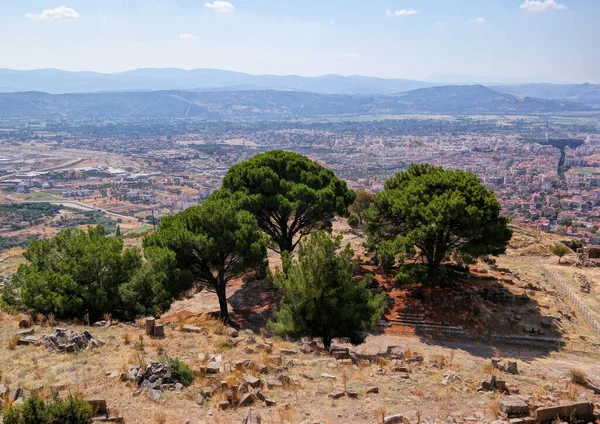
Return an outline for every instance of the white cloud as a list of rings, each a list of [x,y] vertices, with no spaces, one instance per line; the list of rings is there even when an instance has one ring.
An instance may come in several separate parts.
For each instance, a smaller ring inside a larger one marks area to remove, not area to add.
[[[334,20],[330,20],[329,23],[330,25],[334,26],[335,25],[335,21]]]
[[[486,20],[482,17],[476,17],[478,18],[470,19],[468,22],[472,24],[477,24],[482,25],[486,23]]]
[[[347,54],[342,54],[338,56],[338,58],[343,59],[360,59],[361,57],[361,55],[357,53],[349,53]]]
[[[78,12],[71,8],[63,6],[52,9],[45,9],[41,14],[28,13],[25,15],[28,19],[36,21],[45,21],[61,19],[67,19],[74,20],[79,19],[80,15]]]
[[[414,15],[418,13],[415,9],[410,8],[410,9],[393,10],[393,11],[389,9],[385,12],[386,16],[390,17],[395,16],[409,16]]]
[[[561,10],[566,8],[565,4],[560,4],[555,1],[557,0],[525,0],[523,4],[519,5],[521,9],[531,12],[543,12],[549,9]]]
[[[207,8],[214,10],[215,12],[224,13],[234,12],[235,10],[235,6],[227,1],[216,0],[211,3],[206,3],[203,5]]]
[[[192,34],[188,33],[180,33],[179,36],[180,40],[184,40],[184,41],[197,39],[198,37]]]

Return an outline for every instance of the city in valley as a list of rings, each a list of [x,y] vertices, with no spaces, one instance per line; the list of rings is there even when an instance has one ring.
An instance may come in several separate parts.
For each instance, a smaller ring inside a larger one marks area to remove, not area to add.
[[[600,223],[600,123],[592,114],[567,115],[563,116],[462,116],[440,115],[374,116],[286,121],[242,122],[162,120],[125,120],[116,126],[111,122],[74,122],[6,119],[0,123],[0,182],[2,207],[21,207],[25,204],[49,204],[54,206],[33,223],[24,224],[18,215],[5,214],[0,221],[2,247],[23,246],[28,237],[37,234],[52,235],[59,229],[77,225],[102,223],[114,233],[119,225],[121,234],[141,234],[154,228],[162,216],[176,213],[201,202],[219,187],[229,167],[254,155],[272,149],[285,149],[303,154],[330,168],[352,188],[375,193],[383,189],[385,180],[411,163],[426,163],[475,173],[486,186],[494,191],[507,215],[518,225],[572,237],[587,245],[600,245],[600,235],[596,236]]]

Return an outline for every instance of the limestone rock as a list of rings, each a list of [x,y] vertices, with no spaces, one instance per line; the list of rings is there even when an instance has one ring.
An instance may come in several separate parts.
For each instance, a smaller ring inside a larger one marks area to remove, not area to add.
[[[244,382],[251,386],[251,387],[256,388],[260,387],[262,384],[261,380],[258,378],[250,375],[246,375],[244,378]]]
[[[337,391],[329,394],[328,397],[332,399],[337,399],[341,398],[345,396],[345,392],[343,391]]]
[[[400,414],[384,417],[383,423],[386,424],[409,424],[408,420],[402,415]]]
[[[505,397],[499,400],[500,411],[507,415],[509,417],[521,417],[529,415],[529,407],[526,402],[522,399],[509,397]]]
[[[253,405],[256,402],[257,398],[255,394],[253,393],[246,393],[240,400],[238,406],[241,407],[245,407]]]

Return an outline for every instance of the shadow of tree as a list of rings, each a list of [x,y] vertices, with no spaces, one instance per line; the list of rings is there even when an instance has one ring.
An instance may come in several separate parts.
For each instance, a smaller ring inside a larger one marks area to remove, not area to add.
[[[398,287],[385,276],[377,278],[380,283],[379,289],[387,292],[394,302],[386,312],[386,318],[392,326],[384,332],[393,334],[418,336],[423,343],[465,350],[476,356],[491,357],[497,351],[525,361],[545,356],[561,348],[564,344],[562,335],[559,328],[562,317],[545,315],[543,311],[546,307],[538,301],[542,296],[539,287],[527,289],[519,286],[509,278],[498,278],[493,276],[456,273],[446,286],[426,287],[421,284],[412,284]]]
[[[265,328],[268,321],[272,316],[273,312],[279,303],[282,295],[274,288],[271,280],[268,278],[261,280],[255,280],[246,282],[227,299],[231,307],[232,320],[241,328],[248,328],[258,333],[261,328]]]

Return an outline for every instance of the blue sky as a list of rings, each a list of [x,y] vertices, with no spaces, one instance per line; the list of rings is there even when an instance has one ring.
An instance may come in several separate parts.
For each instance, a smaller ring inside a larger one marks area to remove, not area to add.
[[[542,77],[547,80],[571,82],[600,82],[600,0],[346,0],[342,1],[306,0],[57,0],[0,0],[0,67],[19,69],[53,68],[110,72],[145,67],[216,68],[255,73],[318,75],[332,73],[422,79],[432,75],[464,74],[479,77],[525,78]]]

